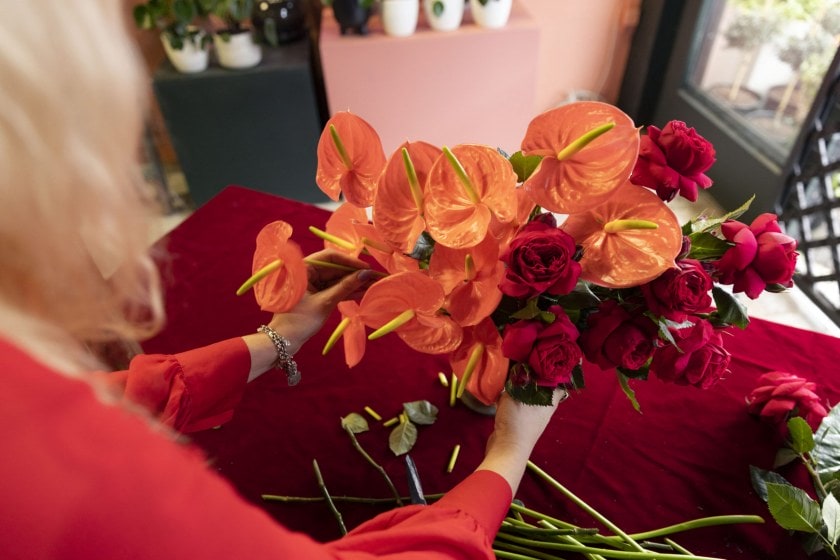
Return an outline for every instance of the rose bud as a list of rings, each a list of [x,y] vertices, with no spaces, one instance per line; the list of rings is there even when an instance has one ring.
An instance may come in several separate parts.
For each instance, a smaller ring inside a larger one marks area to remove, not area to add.
[[[746,398],[749,413],[759,416],[763,420],[776,426],[781,436],[786,437],[788,432],[787,422],[791,417],[800,416],[808,423],[812,430],[816,431],[822,420],[827,414],[827,410],[819,396],[815,392],[816,384],[791,373],[772,371],[759,377],[757,386]]]
[[[702,313],[710,310],[712,301],[710,293],[713,286],[713,280],[699,261],[691,259],[677,261],[677,267],[667,270],[653,281],[640,286],[650,311],[655,314],[680,323],[685,320],[688,314]]]
[[[613,300],[607,300],[600,305],[597,311],[588,317],[586,329],[581,333],[580,345],[587,360],[605,369],[620,367],[629,370],[637,370],[647,362],[653,352],[657,333],[657,325],[644,315],[638,313],[632,314]]]

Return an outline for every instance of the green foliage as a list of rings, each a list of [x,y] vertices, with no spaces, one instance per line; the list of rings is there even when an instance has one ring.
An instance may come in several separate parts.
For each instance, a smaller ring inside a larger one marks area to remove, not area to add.
[[[691,244],[689,258],[699,260],[712,260],[719,259],[733,244],[710,233],[706,232],[700,232],[689,236]]]
[[[408,419],[417,424],[430,425],[436,421],[439,410],[435,405],[426,400],[420,400],[402,404]]]
[[[715,285],[712,291],[713,298],[718,309],[712,315],[711,319],[715,324],[724,325],[734,325],[744,330],[749,325],[749,319],[746,307],[731,293]]]
[[[411,450],[416,442],[418,437],[418,431],[416,426],[410,421],[406,421],[397,425],[392,431],[389,436],[389,447],[394,454],[399,456],[404,454]]]
[[[815,435],[815,448],[809,453],[816,464],[816,471],[820,476],[831,475],[840,471],[840,407],[836,406],[831,409],[818,428]]]
[[[809,453],[814,449],[815,445],[813,434],[807,422],[798,416],[789,419],[787,424],[789,429],[791,447],[796,453],[801,454]]]
[[[514,399],[529,405],[538,405],[549,406],[553,404],[553,396],[554,392],[552,388],[540,386],[535,383],[529,383],[525,385],[515,385],[508,380],[505,386],[506,392]],[[523,363],[521,367],[527,367]]]
[[[542,156],[524,156],[521,151],[516,151],[509,159],[510,162],[513,169],[517,175],[518,182],[523,182],[528,179],[538,166],[542,159]]]
[[[773,517],[782,528],[810,533],[819,533],[822,522],[820,505],[816,501],[809,497],[805,491],[797,487],[787,484],[767,483],[768,506]]]
[[[369,430],[369,426],[367,420],[361,415],[357,413],[351,413],[341,419],[341,425],[345,430],[349,430],[355,434],[364,432]]]
[[[193,26],[197,17],[204,14],[201,4],[202,0],[149,0],[144,3],[136,5],[133,11],[133,17],[135,24],[139,29],[150,30],[156,30],[164,34],[172,47],[177,50],[182,49],[187,41],[193,41],[199,49],[208,45],[209,39],[205,33]]]
[[[616,370],[617,377],[621,388],[629,400],[632,406],[636,412],[641,413],[641,408],[639,403],[635,396],[635,393],[629,384],[629,378],[625,374],[620,371]]]

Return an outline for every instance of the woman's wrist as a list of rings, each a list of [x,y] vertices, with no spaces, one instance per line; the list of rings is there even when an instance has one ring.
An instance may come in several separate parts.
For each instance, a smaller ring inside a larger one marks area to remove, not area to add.
[[[242,338],[248,348],[251,359],[251,367],[249,372],[248,381],[252,381],[275,366],[278,362],[279,354],[277,345],[271,336],[267,333],[258,331],[253,334],[246,335]],[[285,348],[290,358],[299,350],[303,342],[292,335],[293,330],[284,328],[283,321],[275,319],[267,327],[288,343]]]

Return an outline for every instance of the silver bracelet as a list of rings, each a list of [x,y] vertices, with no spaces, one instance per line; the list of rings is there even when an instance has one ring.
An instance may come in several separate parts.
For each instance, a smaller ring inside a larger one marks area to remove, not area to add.
[[[287,377],[288,385],[293,386],[299,383],[301,376],[296,363],[289,353],[288,348],[290,344],[288,340],[280,335],[274,330],[266,325],[261,325],[256,331],[268,336],[273,344],[277,353],[277,359],[274,365],[279,369],[285,370]]]

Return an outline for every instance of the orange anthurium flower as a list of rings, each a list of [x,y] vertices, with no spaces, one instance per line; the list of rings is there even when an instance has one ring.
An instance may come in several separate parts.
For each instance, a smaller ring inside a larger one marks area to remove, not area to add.
[[[373,203],[378,179],[385,165],[385,156],[379,136],[370,124],[350,112],[338,112],[329,119],[321,135],[317,149],[318,163],[316,173],[316,182],[320,189],[336,202],[342,192],[347,201],[358,207],[368,207]]]
[[[279,260],[281,265],[254,285],[255,297],[262,310],[277,313],[285,312],[293,308],[305,294],[307,286],[307,271],[301,250],[297,244],[290,240],[292,228],[287,222],[275,221],[265,226],[259,233],[256,239],[256,248],[253,260],[252,270],[255,273]]]
[[[364,246],[365,251],[369,254],[390,274],[399,272],[416,271],[420,270],[419,263],[416,259],[394,250],[381,236],[378,230],[371,224],[366,224],[356,223],[354,225],[356,232]]]
[[[325,354],[332,348],[339,338],[343,336],[345,359],[347,366],[352,368],[359,363],[365,353],[366,341],[365,326],[363,321],[359,304],[352,300],[338,302],[337,308],[341,314],[342,319],[326,344],[322,354]]]
[[[386,332],[393,330],[412,348],[424,353],[437,354],[452,352],[462,341],[462,328],[451,319],[440,312],[444,302],[443,288],[435,281],[422,272],[404,272],[389,276],[372,285],[366,292],[361,301],[361,309],[366,325],[379,330],[369,335],[369,339],[377,338]]]
[[[609,288],[624,288],[643,284],[655,278],[666,270],[675,266],[675,259],[681,250],[683,238],[679,222],[669,207],[653,192],[628,181],[606,202],[589,211],[569,216],[561,227],[583,246],[582,269],[581,279]]]
[[[606,103],[588,101],[568,104],[548,111],[534,118],[529,125],[521,146],[524,155],[543,155],[541,163],[523,185],[536,204],[556,213],[569,214],[586,211],[603,202],[630,177],[638,155],[640,140],[638,130],[631,119],[620,110]]]
[[[439,148],[424,142],[406,142],[392,154],[379,180],[373,212],[373,222],[383,239],[399,251],[410,253],[413,249],[417,239],[426,226],[423,218],[424,192],[427,177],[433,163],[442,152]]]
[[[509,161],[496,150],[488,146],[472,145],[459,145],[450,150],[444,146],[442,155],[438,157],[429,173],[426,190],[425,215],[428,232],[439,244],[454,248],[473,247],[482,241],[487,233],[492,217],[504,224],[515,220],[517,204],[515,192],[517,177]]]
[[[367,211],[351,204],[344,203],[335,210],[326,223],[326,236],[317,230],[310,228],[317,236],[324,238],[324,248],[332,248],[357,257],[365,249],[361,234],[356,229],[357,224],[368,224]]]
[[[472,326],[489,316],[495,309],[502,297],[498,285],[504,273],[504,265],[499,259],[499,245],[492,236],[488,236],[476,247],[465,249],[453,249],[440,245],[435,248],[429,263],[429,273],[432,278],[441,284],[447,296],[445,307],[453,319],[461,326]]]
[[[502,223],[495,220],[491,220],[490,232],[497,241],[498,245],[501,249],[506,248],[517,232],[520,227],[528,222],[528,218],[536,206],[534,202],[527,193],[524,188],[516,188],[517,206],[516,218],[512,221],[508,223]]]
[[[477,325],[464,330],[463,342],[450,357],[450,364],[454,372],[463,378],[470,367],[474,367],[466,380],[466,389],[483,403],[488,405],[497,401],[505,385],[509,364],[509,359],[503,356],[501,348],[502,340],[494,323],[488,318]]]

